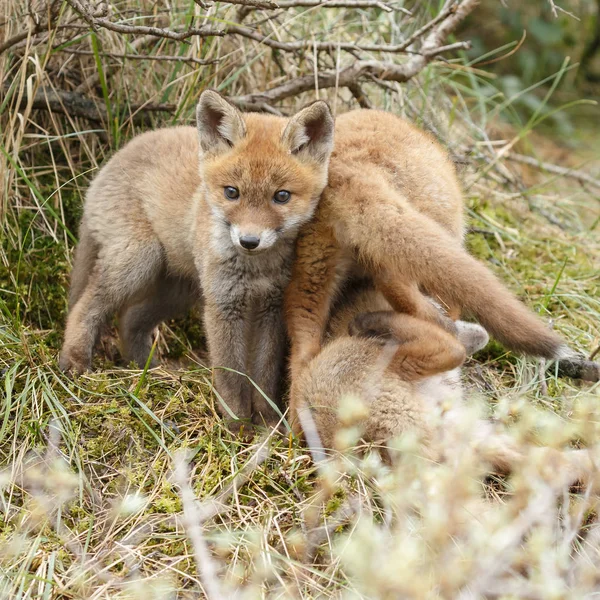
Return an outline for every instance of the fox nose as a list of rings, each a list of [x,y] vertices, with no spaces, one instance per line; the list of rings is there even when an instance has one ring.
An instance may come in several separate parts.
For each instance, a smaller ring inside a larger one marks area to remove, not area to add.
[[[242,247],[248,250],[254,250],[259,246],[260,242],[260,238],[252,235],[243,235],[239,237],[239,241]]]

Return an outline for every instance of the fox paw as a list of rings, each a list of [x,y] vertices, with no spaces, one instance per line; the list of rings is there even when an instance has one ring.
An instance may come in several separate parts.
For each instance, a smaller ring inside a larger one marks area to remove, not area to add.
[[[486,346],[489,341],[489,336],[486,330],[481,326],[479,324],[461,321],[456,321],[457,334],[458,340],[462,343],[465,348],[467,355],[471,355],[482,348]]]
[[[87,356],[85,357],[63,350],[60,355],[59,360],[59,367],[63,372],[77,375],[82,374],[90,369],[91,365],[91,359]]]
[[[576,379],[580,379],[585,381],[596,382],[600,381],[600,364],[592,361],[587,360],[582,356],[557,361],[558,363],[558,374],[563,377],[568,377]]]

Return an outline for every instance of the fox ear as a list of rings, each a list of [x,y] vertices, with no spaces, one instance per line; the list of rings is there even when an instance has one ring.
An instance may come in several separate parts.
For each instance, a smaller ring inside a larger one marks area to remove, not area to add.
[[[238,141],[246,135],[246,127],[241,112],[218,93],[212,90],[205,90],[201,95],[197,107],[196,114],[200,145],[203,152],[217,154],[227,151]]]
[[[334,120],[328,105],[322,101],[317,101],[300,111],[290,119],[282,135],[282,143],[288,147],[291,153],[301,157],[306,156],[319,163],[326,164],[333,149]]]

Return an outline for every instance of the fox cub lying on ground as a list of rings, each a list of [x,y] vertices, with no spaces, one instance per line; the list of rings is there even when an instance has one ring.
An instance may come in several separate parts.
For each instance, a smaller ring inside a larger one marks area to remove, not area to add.
[[[292,385],[290,408],[292,421],[299,404],[294,385],[304,365],[319,352],[331,306],[345,281],[358,271],[366,271],[394,310],[453,329],[452,321],[465,312],[470,314],[509,349],[560,361],[565,374],[595,381],[600,377],[600,366],[584,360],[505,288],[487,268],[468,254],[462,245],[464,228],[462,193],[452,164],[445,151],[432,137],[392,114],[371,110],[356,110],[337,117],[335,148],[330,160],[329,179],[314,217],[299,235],[291,283],[286,292],[286,320],[291,341],[291,367]],[[432,297],[444,307],[451,319],[442,316],[426,296]]]
[[[65,370],[83,371],[91,367],[92,351],[100,328],[114,312],[119,314],[119,328],[125,358],[144,366],[151,350],[153,329],[161,322],[182,312],[203,295],[205,326],[211,364],[248,374],[270,399],[277,400],[286,345],[282,306],[284,289],[289,280],[296,236],[301,226],[311,218],[327,180],[329,156],[333,146],[333,118],[325,102],[314,103],[289,120],[273,116],[241,113],[214,91],[204,91],[197,108],[197,129],[184,127],[160,130],[139,136],[117,153],[98,174],[87,193],[71,284],[70,308],[59,366]],[[244,376],[226,369],[215,372],[216,389],[228,407],[222,412],[242,418],[274,420],[275,412]]]
[[[394,312],[381,293],[369,286],[351,292],[336,306],[326,332],[324,347],[301,372],[296,383],[296,392],[302,404],[310,407],[323,445],[328,448],[333,447],[340,425],[338,412],[340,400],[346,396],[355,397],[366,405],[369,415],[364,420],[364,438],[369,442],[384,443],[407,430],[416,429],[424,434],[425,440],[432,441],[427,429],[433,406],[448,398],[461,398],[460,368],[467,354],[471,354],[485,346],[489,339],[486,331],[479,325],[457,321],[457,336],[432,323],[409,315]]]
[[[359,426],[366,441],[380,444],[384,455],[389,458],[387,443],[404,433],[414,432],[421,442],[422,454],[427,460],[450,461],[468,445],[486,462],[503,471],[509,471],[527,458],[526,450],[505,432],[498,432],[490,421],[483,419],[472,422],[471,414],[463,400],[460,367],[466,357],[483,347],[490,338],[480,325],[458,321],[456,337],[435,324],[405,314],[395,313],[382,295],[371,287],[365,287],[348,294],[335,308],[327,329],[323,349],[303,369],[296,382],[296,392],[302,411],[309,410],[323,446],[330,449],[336,447],[336,437],[346,425]],[[574,481],[595,472],[595,452],[587,450],[560,451],[547,448],[534,448],[535,452],[543,452]],[[354,407],[351,423],[343,423],[343,399],[361,403],[366,410],[362,415]]]

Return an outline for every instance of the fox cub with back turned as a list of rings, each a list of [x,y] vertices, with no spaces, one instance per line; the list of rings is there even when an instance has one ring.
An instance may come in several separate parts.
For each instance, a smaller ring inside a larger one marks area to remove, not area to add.
[[[453,329],[452,320],[440,315],[426,296],[434,297],[454,320],[464,312],[471,315],[509,349],[560,361],[565,374],[595,381],[600,377],[600,368],[597,364],[585,361],[505,288],[483,264],[469,255],[463,246],[464,225],[462,192],[453,165],[446,152],[433,137],[395,115],[373,110],[357,110],[339,116],[336,121],[335,148],[330,160],[329,179],[314,217],[299,235],[291,282],[286,293],[286,318],[291,344],[291,366],[292,386],[290,406],[292,420],[298,407],[295,381],[308,361],[319,353],[331,306],[344,282],[357,273],[366,272],[394,310]]]
[[[112,314],[117,313],[124,357],[144,366],[151,350],[153,331],[161,321],[175,316],[203,298],[205,326],[211,365],[226,368],[215,371],[215,388],[227,406],[222,412],[239,418],[274,420],[275,412],[242,373],[249,375],[269,398],[277,400],[285,351],[285,330],[282,313],[283,292],[290,276],[296,237],[301,226],[311,218],[327,181],[329,157],[333,147],[334,120],[326,103],[317,101],[289,119],[259,114],[244,114],[210,89],[201,95],[197,110],[197,128],[181,127],[154,131],[135,138],[109,161],[92,183],[87,194],[72,277],[67,324],[59,365],[65,370],[84,371],[91,366],[92,352],[100,328]]]

